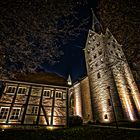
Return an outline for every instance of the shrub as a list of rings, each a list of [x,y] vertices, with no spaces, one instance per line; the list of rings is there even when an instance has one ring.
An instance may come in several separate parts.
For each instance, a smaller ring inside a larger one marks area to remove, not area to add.
[[[76,126],[81,126],[83,123],[83,119],[79,116],[69,116],[69,127]]]

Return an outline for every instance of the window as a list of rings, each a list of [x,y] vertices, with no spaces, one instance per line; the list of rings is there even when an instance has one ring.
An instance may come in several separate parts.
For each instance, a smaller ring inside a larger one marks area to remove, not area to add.
[[[62,92],[56,92],[56,98],[62,98]]]
[[[93,68],[92,64],[90,67],[91,71]]]
[[[100,56],[102,53],[101,49],[98,53]]]
[[[113,47],[116,48],[115,44],[113,44]]]
[[[128,86],[127,88],[129,93],[131,93],[131,90]]]
[[[27,89],[24,87],[19,87],[18,90],[18,94],[26,94]]]
[[[10,119],[14,119],[15,120],[19,119],[21,108],[13,108],[12,110],[12,114],[10,118]]]
[[[87,51],[88,55],[90,52],[89,48]]]
[[[89,40],[88,43],[89,44],[92,42]]]
[[[103,58],[101,58],[101,63],[103,63]]]
[[[100,42],[99,42],[96,43],[98,47],[100,44]]]
[[[9,107],[1,107],[0,114],[0,119],[6,119],[8,115],[9,109]]]
[[[8,86],[6,90],[6,93],[15,93],[16,89],[16,87],[14,86]]]
[[[104,119],[108,119],[108,117],[106,113],[104,116]]]
[[[94,50],[96,48],[94,47],[91,49]]]
[[[97,73],[97,78],[99,79],[101,77],[100,73]]]
[[[96,58],[97,57],[95,53],[94,58]]]
[[[92,37],[93,41],[95,41],[95,36]]]
[[[111,106],[111,102],[109,98],[108,101],[108,105]]]
[[[96,63],[95,65],[97,68],[98,64],[98,63]]]
[[[89,62],[93,61],[91,60],[93,59],[89,58]]]
[[[38,107],[37,106],[33,106],[32,109],[31,115],[32,114],[37,114],[38,110]]]
[[[43,96],[45,96],[49,98],[50,98],[51,94],[50,90],[44,90]]]

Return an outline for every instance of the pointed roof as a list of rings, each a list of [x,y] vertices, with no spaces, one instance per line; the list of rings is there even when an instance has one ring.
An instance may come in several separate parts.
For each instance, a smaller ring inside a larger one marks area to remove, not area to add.
[[[92,8],[91,7],[92,15],[92,30],[98,33],[102,32],[102,27],[100,23],[95,15],[95,14]]]

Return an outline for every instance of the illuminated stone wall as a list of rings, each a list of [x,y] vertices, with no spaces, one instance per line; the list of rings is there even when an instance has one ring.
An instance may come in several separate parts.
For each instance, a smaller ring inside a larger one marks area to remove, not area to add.
[[[71,97],[73,94],[74,98],[74,107],[70,107],[70,110],[73,109],[73,114],[70,115],[77,115],[81,117],[82,117],[84,123],[88,123],[86,122],[94,120],[93,119],[92,115],[91,100],[90,93],[89,82],[88,77],[86,77],[84,78],[79,82],[74,84],[74,85],[71,89],[70,87],[70,92],[71,96],[70,94]],[[71,101],[71,98],[70,99]]]
[[[91,99],[93,115],[93,119],[96,121],[98,120],[101,122],[111,122],[115,120],[115,116],[118,121],[125,120],[133,121],[137,120],[138,117],[140,112],[140,97],[139,92],[135,83],[129,67],[126,60],[123,52],[121,48],[121,44],[120,46],[107,28],[105,35],[96,33],[96,32],[89,30],[87,41],[85,49],[85,54],[87,70],[89,80],[90,90]]]
[[[67,115],[66,117],[67,107],[66,108],[67,102],[66,97],[67,91],[67,87],[58,86],[54,86],[39,84],[28,83],[12,81],[3,81],[3,84],[4,90],[1,96],[0,101],[0,124],[3,125],[13,125],[18,124],[25,125],[23,124],[30,125],[44,125],[48,126],[53,125],[64,126],[66,125],[66,121]]]

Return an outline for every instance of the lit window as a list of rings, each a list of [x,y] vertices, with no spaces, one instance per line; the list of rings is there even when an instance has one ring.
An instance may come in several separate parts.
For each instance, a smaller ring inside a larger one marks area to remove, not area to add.
[[[12,114],[10,118],[10,119],[14,119],[15,120],[19,119],[21,108],[13,108],[12,110]]]
[[[31,115],[32,114],[37,114],[38,110],[38,107],[37,106],[33,106],[32,109]]]
[[[1,107],[0,112],[0,119],[6,119],[8,115],[9,109],[9,107]]]
[[[108,117],[106,113],[104,116],[104,119],[108,119]]]
[[[14,86],[8,86],[6,90],[6,93],[15,93],[16,89],[16,87]]]
[[[24,87],[19,87],[18,90],[18,94],[26,94],[26,90],[28,90]]]
[[[62,92],[56,92],[56,98],[62,98]]]
[[[111,102],[109,98],[108,101],[108,105],[111,106]]]
[[[43,96],[45,96],[49,98],[50,98],[51,94],[50,90],[44,90]]]
[[[101,77],[100,73],[97,73],[97,78],[99,79]]]

